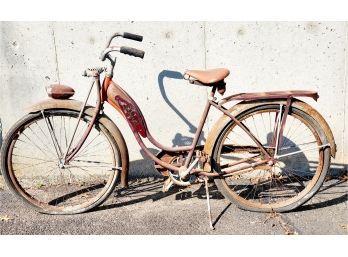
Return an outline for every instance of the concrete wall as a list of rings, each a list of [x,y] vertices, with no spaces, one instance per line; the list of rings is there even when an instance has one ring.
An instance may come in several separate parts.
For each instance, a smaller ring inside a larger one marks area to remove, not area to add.
[[[98,57],[109,35],[117,31],[128,31],[144,35],[144,43],[125,40],[119,40],[126,45],[137,47],[146,51],[145,60],[121,55],[118,60],[115,78],[130,94],[137,101],[145,116],[150,130],[164,145],[176,145],[189,142],[192,137],[207,95],[206,88],[192,86],[178,78],[178,73],[190,68],[202,69],[216,67],[227,67],[232,71],[227,80],[228,88],[226,95],[244,91],[261,91],[295,89],[305,89],[316,90],[321,94],[318,102],[308,99],[307,101],[322,113],[333,130],[338,149],[337,157],[334,161],[338,170],[348,163],[347,112],[347,93],[346,68],[348,41],[347,42],[348,22],[149,22],[0,22],[0,73],[2,80],[0,91],[0,117],[4,135],[15,121],[25,114],[24,107],[46,97],[44,86],[51,83],[59,82],[73,86],[76,92],[76,98],[81,99],[85,96],[89,81],[80,75],[85,68],[100,65]],[[105,112],[111,116],[122,130],[128,144],[131,161],[131,172],[140,174],[152,172],[150,161],[142,161],[142,154],[126,123],[108,107]],[[220,114],[213,112],[204,130],[204,139],[213,123]]]

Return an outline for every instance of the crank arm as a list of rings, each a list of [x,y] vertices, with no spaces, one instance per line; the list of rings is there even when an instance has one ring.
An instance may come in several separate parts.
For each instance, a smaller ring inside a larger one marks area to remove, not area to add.
[[[170,172],[169,171],[169,176],[172,182],[177,185],[185,187],[186,186],[190,186],[191,184],[191,182],[187,181],[182,181],[175,178],[174,177],[172,173]]]

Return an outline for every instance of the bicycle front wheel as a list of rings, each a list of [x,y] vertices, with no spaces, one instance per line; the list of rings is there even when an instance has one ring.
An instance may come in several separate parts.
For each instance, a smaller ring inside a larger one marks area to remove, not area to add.
[[[212,158],[214,164],[213,168],[218,172],[231,171],[229,175],[221,176],[215,180],[218,189],[226,198],[235,203],[241,208],[252,211],[269,212],[273,211],[280,212],[289,211],[305,203],[318,191],[323,182],[330,164],[330,147],[320,147],[328,142],[322,128],[310,115],[291,106],[283,132],[283,136],[279,140],[279,149],[277,154],[279,158],[274,165],[268,164],[260,165],[253,168],[244,168],[248,164],[254,164],[264,160],[264,155],[247,134],[232,120],[222,129],[215,144]],[[270,155],[274,156],[277,137],[276,133],[274,133],[279,114],[279,105],[271,104],[251,108],[237,116],[238,120],[242,122],[259,141]]]
[[[119,132],[115,135],[110,132],[105,124],[97,120],[81,149],[67,165],[63,165],[64,157],[78,120],[79,112],[72,110],[65,110],[53,109],[27,115],[15,124],[6,137],[3,144],[1,160],[4,179],[9,188],[18,196],[39,212],[53,214],[73,214],[87,211],[100,204],[108,197],[115,187],[124,160],[128,161],[128,153],[122,136]],[[76,145],[91,120],[90,116],[84,114],[81,119],[71,147]]]

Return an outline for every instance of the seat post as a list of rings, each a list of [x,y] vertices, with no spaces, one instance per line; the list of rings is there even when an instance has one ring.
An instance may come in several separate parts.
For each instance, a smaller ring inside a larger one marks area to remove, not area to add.
[[[210,104],[211,99],[214,99],[215,92],[216,90],[216,86],[213,86],[209,96],[207,100],[205,108],[202,115],[198,126],[197,127],[193,140],[192,145],[191,143],[192,148],[189,152],[187,156],[185,161],[184,166],[186,169],[188,168],[192,158],[193,154],[196,149],[197,144],[202,131],[203,127],[205,123],[211,106],[211,102]]]
[[[210,98],[212,98],[213,99],[215,95],[216,89],[218,87],[214,86],[213,86],[210,93]]]

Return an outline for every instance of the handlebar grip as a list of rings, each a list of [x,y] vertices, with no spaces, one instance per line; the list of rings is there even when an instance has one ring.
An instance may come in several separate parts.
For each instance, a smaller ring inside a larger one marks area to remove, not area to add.
[[[123,33],[123,38],[125,38],[141,42],[143,40],[143,36],[130,33],[126,32]]]
[[[145,53],[144,51],[129,47],[124,47],[124,46],[120,48],[120,53],[121,53],[133,56],[135,57],[144,58]]]

